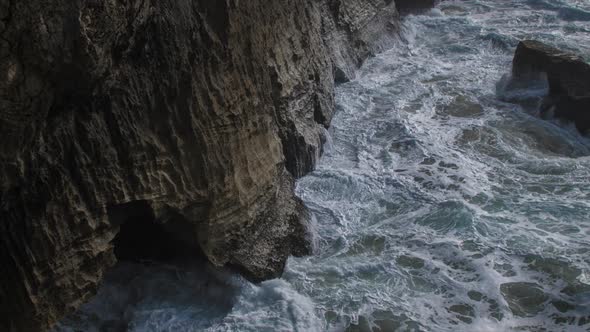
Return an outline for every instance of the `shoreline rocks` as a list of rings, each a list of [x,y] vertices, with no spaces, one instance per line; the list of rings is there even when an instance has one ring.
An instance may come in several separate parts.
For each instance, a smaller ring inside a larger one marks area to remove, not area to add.
[[[590,128],[590,65],[581,57],[552,47],[541,42],[533,40],[526,40],[520,42],[515,53],[512,72],[513,80],[520,81],[525,81],[541,77],[546,78],[549,86],[549,91],[542,104],[540,112],[573,121],[580,132],[587,133]]]
[[[396,0],[396,7],[398,11],[401,15],[405,15],[413,13],[422,12],[429,10],[434,7],[439,0]]]

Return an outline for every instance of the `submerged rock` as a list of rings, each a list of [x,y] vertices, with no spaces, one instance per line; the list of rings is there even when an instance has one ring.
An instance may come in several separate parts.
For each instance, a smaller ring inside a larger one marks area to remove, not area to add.
[[[544,115],[548,114],[573,121],[578,129],[583,133],[587,132],[590,128],[590,65],[581,57],[557,49],[538,41],[526,40],[519,43],[513,62],[513,79],[520,82],[542,77],[546,77],[549,87],[549,95],[544,99],[541,110]]]
[[[106,271],[116,262],[116,250],[123,257],[144,254],[162,256],[153,250],[132,250],[125,239],[140,242],[134,234],[167,234],[155,248],[201,251],[214,265],[233,267],[254,281],[280,276],[288,255],[303,255],[311,252],[305,224],[309,214],[293,192],[294,180],[312,170],[322,150],[324,128],[328,126],[334,112],[333,81],[348,81],[365,58],[391,44],[397,35],[399,18],[395,2],[378,0],[266,1],[149,0],[145,1],[8,1],[0,1],[0,279],[0,331],[43,331],[94,295]],[[150,223],[150,230],[142,229],[142,223]],[[123,224],[126,234],[117,236]]]
[[[548,299],[547,293],[546,295],[540,286],[534,283],[524,282],[513,282],[500,285],[500,290],[509,307],[514,315],[521,317],[533,316],[545,309],[545,304]]]

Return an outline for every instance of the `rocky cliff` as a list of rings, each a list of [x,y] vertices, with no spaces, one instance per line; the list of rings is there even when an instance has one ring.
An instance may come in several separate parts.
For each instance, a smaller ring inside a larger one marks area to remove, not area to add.
[[[329,125],[334,109],[333,82],[347,81],[366,57],[391,43],[399,27],[396,5],[392,0],[247,0],[137,0],[129,1],[107,0],[0,0],[0,331],[44,331],[66,313],[72,311],[94,294],[106,270],[116,262],[116,251],[124,253],[129,236],[159,239],[146,244],[157,249],[173,246],[204,254],[212,264],[236,268],[253,281],[280,276],[288,255],[304,255],[310,252],[306,229],[307,211],[293,192],[294,180],[312,170],[321,152],[325,129]]]

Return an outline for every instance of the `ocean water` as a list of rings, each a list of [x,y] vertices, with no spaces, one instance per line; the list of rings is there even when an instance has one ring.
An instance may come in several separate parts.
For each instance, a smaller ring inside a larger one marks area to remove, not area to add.
[[[447,1],[426,14],[407,17],[397,46],[367,61],[355,80],[336,88],[337,113],[333,121],[326,150],[317,170],[299,182],[296,190],[313,213],[314,256],[290,259],[283,278],[254,285],[231,273],[202,268],[199,264],[166,265],[118,265],[95,299],[60,324],[56,331],[505,331],[590,331],[590,139],[581,136],[571,124],[539,117],[536,106],[548,87],[541,81],[521,90],[506,90],[505,84],[516,45],[520,39],[537,39],[590,58],[590,2],[585,0],[469,0]]]

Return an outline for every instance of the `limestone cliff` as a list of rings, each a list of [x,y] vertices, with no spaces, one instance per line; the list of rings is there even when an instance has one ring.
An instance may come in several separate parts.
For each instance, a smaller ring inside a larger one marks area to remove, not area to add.
[[[395,3],[390,0],[247,0],[52,0],[0,0],[0,331],[44,331],[66,313],[72,311],[94,294],[105,271],[115,263],[114,245],[120,227],[132,219],[151,219],[174,241],[203,252],[213,265],[234,267],[254,281],[279,276],[289,255],[307,255],[310,250],[306,235],[307,211],[293,192],[294,179],[312,170],[321,152],[323,134],[332,117],[334,81],[346,81],[365,58],[394,40],[399,20]]]

